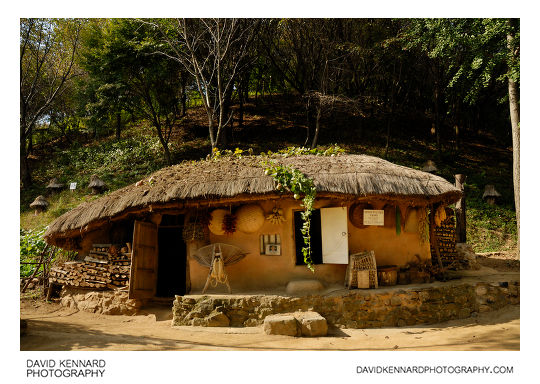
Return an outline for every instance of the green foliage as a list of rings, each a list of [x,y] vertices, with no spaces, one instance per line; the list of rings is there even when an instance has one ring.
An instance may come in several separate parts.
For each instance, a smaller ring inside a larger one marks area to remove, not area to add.
[[[273,177],[277,184],[276,188],[280,191],[287,191],[292,193],[295,199],[302,199],[302,205],[305,209],[301,214],[303,225],[301,231],[304,241],[304,245],[302,251],[304,262],[311,271],[314,272],[313,262],[311,255],[311,237],[310,233],[311,217],[316,196],[316,189],[312,180],[298,170],[288,166],[276,164],[273,160],[262,162],[265,169],[265,174]],[[317,148],[313,149],[309,149],[302,147],[288,147],[287,149],[281,150],[276,154],[269,152],[263,156],[278,156],[285,157],[303,155],[308,154],[324,156],[333,156],[341,154],[345,151],[337,145],[324,149]]]
[[[515,211],[504,206],[493,206],[481,201],[476,201],[471,199],[467,208],[467,242],[473,245],[475,252],[512,251],[517,241],[517,228]]]
[[[45,250],[46,244],[42,236],[45,232],[45,228],[30,230],[25,230],[20,227],[20,262],[37,262],[41,253]],[[20,277],[28,277],[32,275],[35,270],[36,266],[31,264],[20,264]]]
[[[284,157],[303,155],[333,156],[341,154],[346,151],[338,145],[335,144],[325,149],[318,147],[311,149],[303,147],[289,147],[283,150],[279,150],[278,154]]]
[[[56,177],[61,174],[61,180],[68,182],[78,182],[78,188],[83,188],[87,185],[92,174],[97,174],[112,190],[134,181],[139,177],[160,168],[164,165],[161,155],[161,146],[157,137],[147,137],[128,138],[117,141],[106,141],[94,146],[80,146],[74,145],[69,149],[59,152],[52,168],[47,169],[48,178]]]
[[[311,216],[316,195],[316,190],[312,180],[298,170],[288,166],[278,165],[275,162],[265,163],[265,174],[272,176],[277,183],[277,189],[281,191],[288,191],[293,193],[296,200],[302,198],[302,204],[305,210],[301,213],[303,224],[301,231],[304,241],[304,246],[302,250],[304,262],[311,271],[314,272],[313,262],[311,256],[311,241],[310,230]]]
[[[433,60],[439,60],[444,69],[446,75],[447,101],[451,100],[450,94],[457,94],[465,103],[472,104],[477,102],[483,89],[487,88],[495,80],[504,80],[509,76],[519,83],[519,30],[507,19],[491,19],[469,18],[467,19],[416,19],[408,20],[403,30],[402,35],[405,49],[418,49]],[[512,32],[515,36],[512,50],[508,49],[507,34]]]

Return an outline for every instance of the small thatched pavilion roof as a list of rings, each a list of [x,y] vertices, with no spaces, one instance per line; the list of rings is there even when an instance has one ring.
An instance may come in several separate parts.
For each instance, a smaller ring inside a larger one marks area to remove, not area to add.
[[[424,164],[422,170],[422,171],[427,172],[433,172],[438,171],[438,169],[434,161],[431,160],[427,160]]]
[[[46,187],[48,189],[52,189],[52,190],[64,188],[64,184],[60,183],[59,182],[57,178],[52,178],[49,183]]]
[[[495,189],[494,185],[486,185],[485,188],[485,190],[482,197],[484,199],[488,197],[501,197],[502,195]]]
[[[89,186],[88,184],[88,188],[94,188],[101,189],[105,187],[105,183],[96,175],[95,174],[91,176]]]
[[[45,235],[47,241],[55,243],[55,239],[78,236],[83,232],[108,221],[139,211],[159,210],[174,207],[179,208],[203,202],[209,204],[227,204],[244,201],[255,198],[271,198],[280,194],[272,177],[265,175],[262,157],[246,156],[241,158],[227,157],[216,160],[204,160],[196,162],[185,162],[159,170],[145,179],[90,202],[84,203],[56,219],[49,227]],[[428,173],[397,165],[379,158],[363,155],[344,155],[330,156],[302,155],[289,157],[279,156],[268,159],[278,164],[287,165],[299,170],[313,180],[319,197],[335,197],[353,200],[365,197],[375,196],[382,199],[416,201],[417,206],[442,202],[447,204],[457,201],[461,196],[461,192],[443,178]]]
[[[39,195],[30,205],[31,208],[46,208],[49,204],[48,202],[43,195]]]

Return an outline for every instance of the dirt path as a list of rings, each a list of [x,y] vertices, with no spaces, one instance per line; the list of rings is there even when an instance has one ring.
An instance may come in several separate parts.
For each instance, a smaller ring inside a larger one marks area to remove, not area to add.
[[[155,308],[148,310],[146,315],[128,316],[110,316],[81,312],[74,312],[53,304],[36,301],[21,300],[21,318],[28,321],[27,333],[21,337],[21,350],[292,350],[483,350],[520,350],[520,331],[519,306],[509,306],[499,311],[481,314],[477,317],[433,325],[402,328],[368,329],[364,330],[350,329],[333,329],[328,337],[318,338],[298,338],[283,336],[271,336],[263,334],[261,327],[245,328],[170,327],[171,308]]]

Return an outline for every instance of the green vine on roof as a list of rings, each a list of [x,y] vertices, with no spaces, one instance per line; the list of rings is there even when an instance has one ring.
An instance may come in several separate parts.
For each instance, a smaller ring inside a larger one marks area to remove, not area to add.
[[[300,199],[303,195],[302,202],[304,210],[301,214],[303,225],[301,231],[304,241],[304,245],[302,251],[304,262],[311,271],[314,272],[313,262],[311,255],[311,239],[310,232],[311,216],[316,195],[316,189],[312,180],[298,170],[288,166],[280,165],[272,162],[266,164],[265,174],[271,176],[277,183],[277,189],[281,191],[289,191],[293,193],[295,199]]]
[[[287,157],[303,155],[332,156],[340,155],[346,151],[336,144],[335,144],[325,149],[319,148],[310,149],[303,147],[290,147],[275,152],[269,151],[260,153],[260,157],[268,158]],[[236,147],[234,151],[227,149],[221,150],[215,147],[207,158],[209,160],[217,160],[229,157],[241,158],[245,156],[253,156],[253,149],[251,148],[244,150]]]
[[[336,156],[346,152],[337,145],[333,145],[325,149],[318,148],[310,149],[303,147],[291,147],[275,152],[270,151],[261,153],[259,157],[266,159],[261,162],[265,170],[265,174],[270,176],[276,181],[278,190],[283,192],[286,191],[292,192],[295,199],[302,199],[302,205],[304,210],[301,214],[303,222],[301,231],[304,241],[304,246],[302,250],[304,262],[313,273],[314,271],[311,248],[311,237],[310,233],[311,217],[316,195],[316,191],[313,180],[308,177],[298,170],[286,165],[279,165],[272,159],[304,155],[331,156]],[[206,158],[209,160],[216,161],[226,157],[240,158],[253,155],[253,149],[244,150],[237,148],[234,151],[225,149],[221,150],[214,148],[211,155]]]

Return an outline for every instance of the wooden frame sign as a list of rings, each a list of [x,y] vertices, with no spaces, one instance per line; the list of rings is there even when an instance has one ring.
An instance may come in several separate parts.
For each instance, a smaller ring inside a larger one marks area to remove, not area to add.
[[[368,210],[366,209],[362,212],[364,212],[363,217],[363,225],[382,226],[384,226],[384,210]]]

